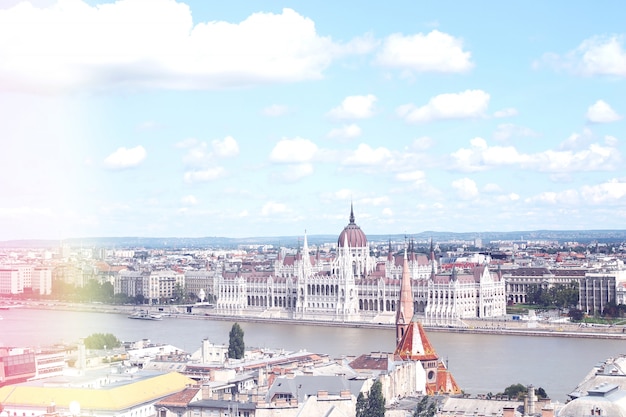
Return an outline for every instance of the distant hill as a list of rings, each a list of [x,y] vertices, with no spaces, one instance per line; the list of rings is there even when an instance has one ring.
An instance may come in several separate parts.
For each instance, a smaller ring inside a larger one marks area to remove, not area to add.
[[[74,247],[92,247],[125,248],[129,247],[194,249],[205,248],[235,248],[240,245],[268,245],[292,247],[301,246],[303,236],[275,236],[273,237],[248,237],[244,238],[206,237],[191,238],[187,237],[105,237],[73,238],[61,240],[11,240],[0,242],[0,247],[9,248],[56,248],[62,243]],[[561,242],[573,241],[583,243],[598,242],[603,243],[626,242],[626,230],[581,230],[571,231],[537,230],[535,231],[489,232],[473,232],[463,233],[427,231],[411,234],[367,235],[369,242],[403,241],[407,237],[420,241],[427,241],[431,239],[436,242],[463,241],[472,241],[480,237],[485,245],[492,241],[508,241],[551,240]],[[307,239],[310,246],[337,242],[338,235],[309,235]]]

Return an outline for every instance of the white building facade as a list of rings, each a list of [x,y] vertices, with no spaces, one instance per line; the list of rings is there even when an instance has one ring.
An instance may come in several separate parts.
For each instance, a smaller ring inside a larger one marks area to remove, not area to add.
[[[366,235],[355,222],[354,212],[351,208],[349,222],[338,237],[335,257],[322,258],[319,253],[310,254],[306,234],[301,248],[296,255],[279,255],[274,263],[273,271],[226,271],[216,278],[217,312],[230,315],[253,314],[269,317],[333,321],[364,321],[393,322],[399,295],[403,261],[403,254],[394,255],[390,252],[386,258],[381,259],[371,255]],[[415,312],[423,317],[425,325],[430,323],[456,325],[461,318],[498,317],[506,314],[506,300],[505,283],[500,274],[490,271],[485,264],[466,271],[439,272],[437,263],[431,250],[430,260],[425,254],[418,254],[409,250],[408,265],[411,277]]]

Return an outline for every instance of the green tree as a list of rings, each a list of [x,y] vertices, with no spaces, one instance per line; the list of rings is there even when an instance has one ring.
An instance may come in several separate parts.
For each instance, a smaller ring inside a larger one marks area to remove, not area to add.
[[[544,389],[541,387],[540,387],[536,389],[535,392],[538,397],[544,399],[548,398],[548,396]]]
[[[575,322],[579,322],[583,320],[584,316],[584,312],[582,310],[578,309],[570,309],[568,315],[571,319],[571,320]]]
[[[360,392],[357,402],[356,408],[357,410],[356,417],[384,417],[385,413],[385,400],[382,394],[382,383],[378,380],[376,380],[370,389],[366,399]]]
[[[228,357],[235,359],[240,359],[244,357],[245,350],[244,337],[244,333],[242,329],[238,323],[234,323],[230,331],[229,336],[229,340]]]
[[[526,393],[527,389],[523,384],[517,383],[518,384],[513,384],[505,388],[504,392],[505,393],[503,394],[512,399],[523,397]]]
[[[113,334],[109,333],[94,333],[84,339],[84,344],[87,349],[96,349],[113,348],[120,347],[121,343]]]
[[[437,404],[435,400],[428,396],[423,396],[418,403],[413,413],[412,417],[434,417],[437,411]]]
[[[360,392],[357,398],[356,405],[356,416],[358,417],[364,417],[367,410],[367,400],[363,393],[361,392]]]

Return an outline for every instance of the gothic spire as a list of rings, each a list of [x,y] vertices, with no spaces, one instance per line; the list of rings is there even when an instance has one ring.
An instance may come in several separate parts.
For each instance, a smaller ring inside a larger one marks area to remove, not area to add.
[[[412,319],[414,314],[413,297],[411,285],[411,280],[407,256],[407,249],[405,245],[402,276],[400,292],[400,297],[397,310],[396,321],[396,346],[400,343]]]
[[[355,222],[355,217],[353,211],[353,203],[351,202],[350,218],[349,220],[350,224],[354,224]]]

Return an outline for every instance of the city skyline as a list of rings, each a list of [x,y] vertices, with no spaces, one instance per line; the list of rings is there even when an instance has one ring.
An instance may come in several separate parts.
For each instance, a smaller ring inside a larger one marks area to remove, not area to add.
[[[415,233],[429,230],[451,232],[624,229],[626,198],[623,89],[626,76],[625,32],[621,20],[621,2],[611,1],[602,4],[537,1],[482,5],[476,2],[456,2],[364,4],[350,1],[339,4],[302,2],[220,2],[157,0],[34,0],[30,3],[12,0],[0,4],[0,132],[6,147],[0,158],[3,198],[0,208],[0,240],[127,236],[229,237],[338,234],[348,221],[352,203],[357,222],[368,235]]]

